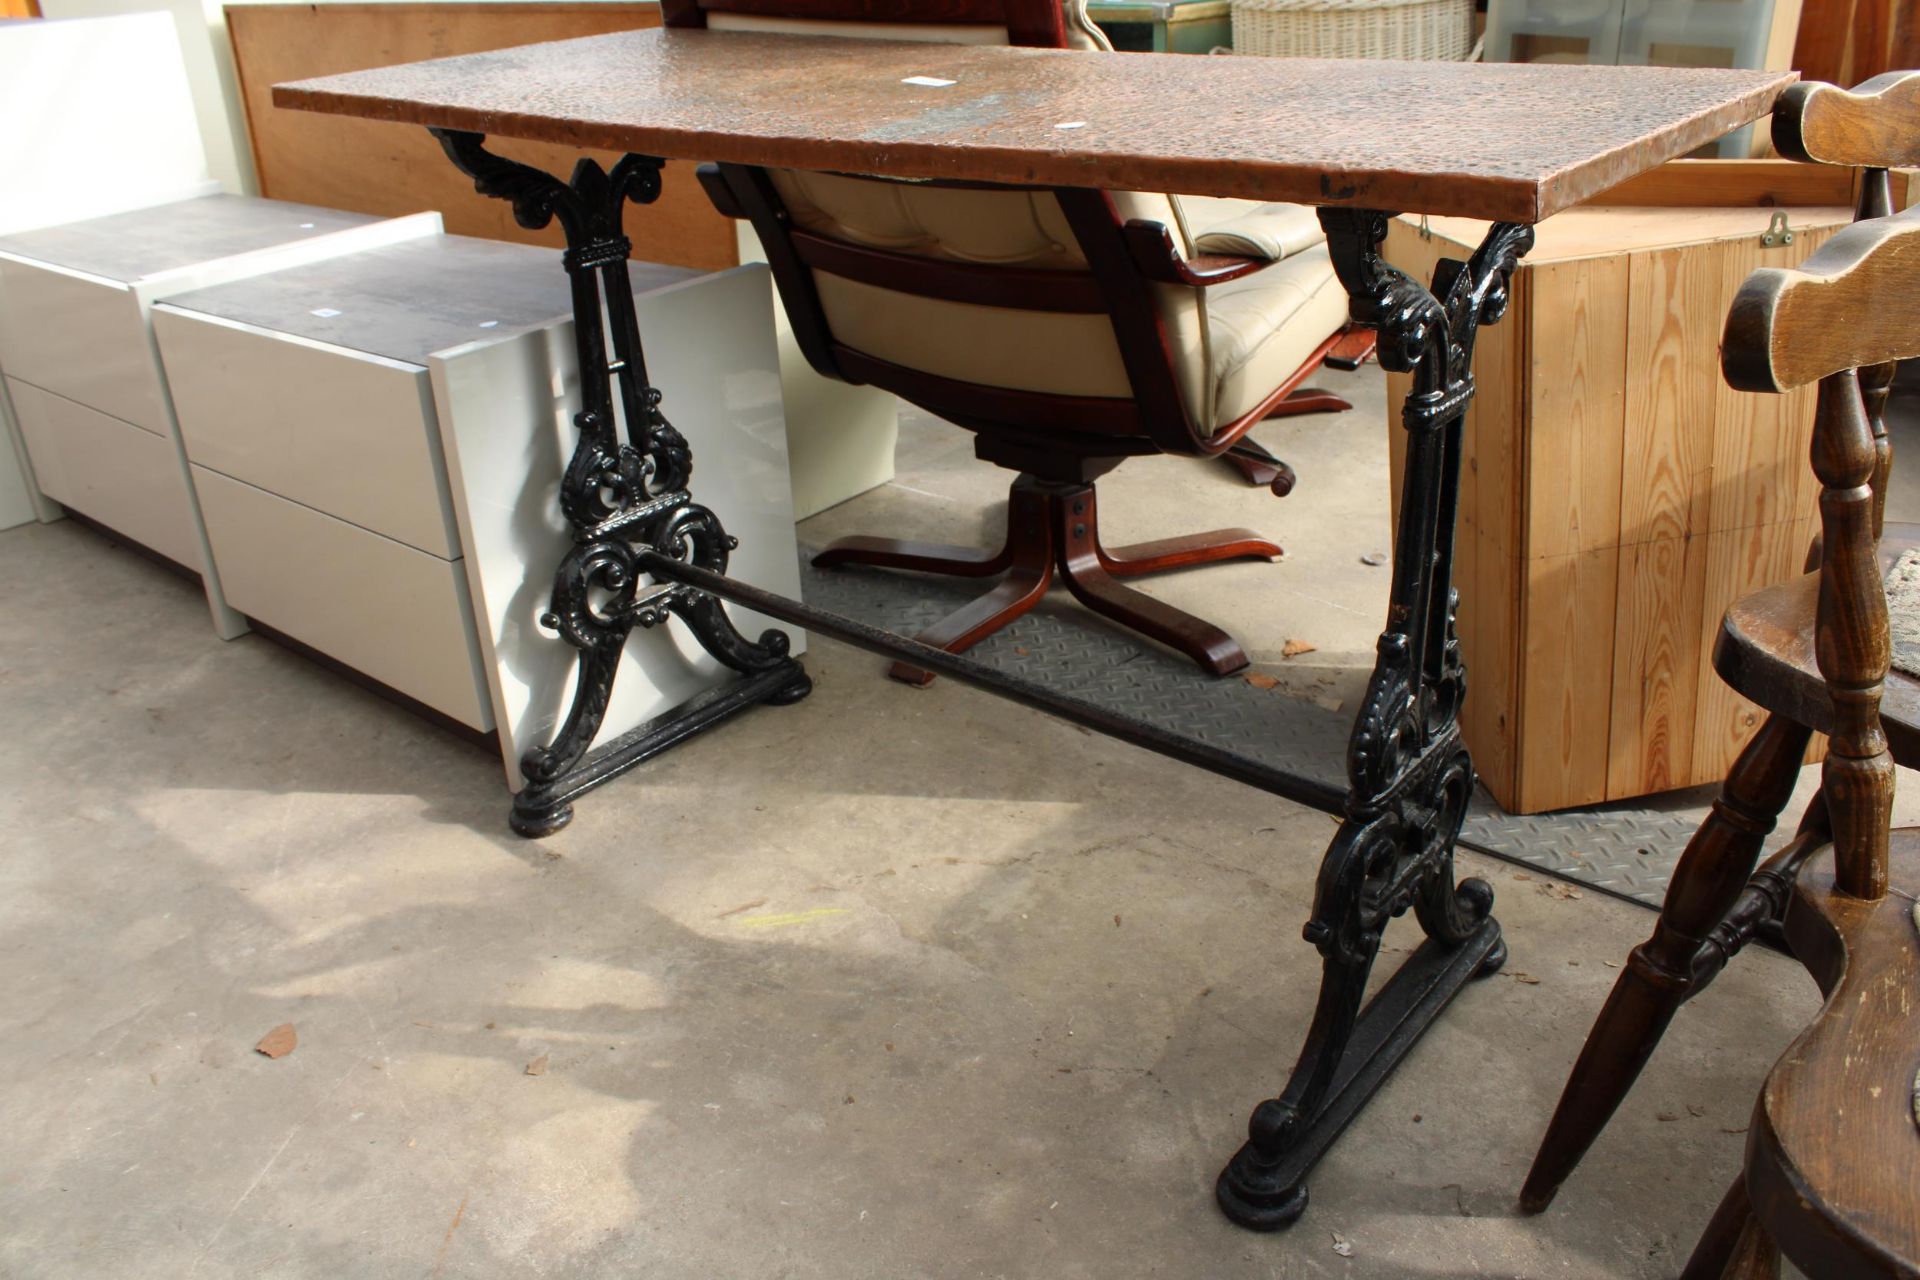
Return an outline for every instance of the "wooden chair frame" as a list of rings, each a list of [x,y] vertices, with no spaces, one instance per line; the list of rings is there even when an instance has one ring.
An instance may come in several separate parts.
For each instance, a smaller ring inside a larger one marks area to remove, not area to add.
[[[877,385],[975,434],[977,456],[1020,473],[1010,497],[1006,545],[996,553],[870,537],[842,539],[815,558],[815,565],[854,563],[973,577],[1006,575],[997,587],[916,638],[955,653],[1033,608],[1058,576],[1085,606],[1181,651],[1217,675],[1247,666],[1245,650],[1221,629],[1117,584],[1113,579],[1238,558],[1279,558],[1281,548],[1247,529],[1227,529],[1112,550],[1101,544],[1092,481],[1131,455],[1165,454],[1223,458],[1249,479],[1283,496],[1295,484],[1291,468],[1245,437],[1252,426],[1267,417],[1352,408],[1348,401],[1301,385],[1322,364],[1354,368],[1373,350],[1372,331],[1345,326],[1319,344],[1297,370],[1253,407],[1214,431],[1197,419],[1181,390],[1180,363],[1156,302],[1156,286],[1204,288],[1243,278],[1275,264],[1263,259],[1220,255],[1181,256],[1171,229],[1158,221],[1123,218],[1112,194],[1099,190],[951,182],[913,185],[1003,191],[1043,191],[1057,202],[1087,264],[1071,272],[948,261],[837,240],[797,226],[766,169],[721,163],[702,166],[699,175],[715,208],[753,224],[766,253],[799,348],[817,373],[850,383]],[[836,341],[815,283],[815,272],[922,298],[1031,312],[1106,316],[1112,327],[1130,395],[1097,397],[1019,390],[951,378],[895,364]],[[708,12],[866,23],[978,24],[1005,28],[1013,44],[1068,47],[1060,0],[666,0],[667,26],[706,26]],[[917,685],[933,678],[924,670],[896,662],[892,674]],[[882,177],[841,174],[841,180],[906,186]]]
[[[1193,416],[1179,389],[1177,360],[1154,300],[1153,284],[1205,287],[1240,279],[1273,265],[1266,260],[1223,255],[1180,256],[1164,223],[1121,219],[1110,193],[1088,189],[1040,188],[1057,199],[1089,264],[1087,272],[1017,269],[940,260],[836,241],[797,228],[764,170],[726,164],[701,166],[700,178],[719,211],[750,222],[760,237],[802,353],[820,374],[845,381],[883,385],[930,412],[970,429],[999,435],[1026,429],[1086,436],[1077,448],[1089,456],[1118,457],[1163,453],[1208,457],[1225,453],[1326,362],[1353,367],[1371,350],[1372,331],[1344,329],[1320,344],[1298,370],[1257,405],[1210,434]],[[1109,316],[1133,393],[1130,397],[1087,397],[1008,389],[945,378],[882,361],[835,342],[812,280],[813,270],[915,296],[1021,310]],[[972,183],[901,184],[885,178],[860,178],[877,184],[1020,190]],[[1050,433],[1046,449],[1063,447]]]
[[[1687,1267],[1686,1277],[1776,1276],[1779,1244],[1818,1274],[1920,1275],[1920,1261],[1849,1222],[1886,1189],[1873,1179],[1912,1177],[1918,1147],[1909,1112],[1904,1133],[1878,1144],[1870,1124],[1911,1107],[1911,1063],[1900,1099],[1835,1092],[1823,1059],[1865,1060],[1891,1029],[1915,1027],[1912,1007],[1865,1013],[1870,994],[1848,979],[1848,949],[1867,937],[1912,961],[1914,940],[1884,929],[1896,753],[1882,724],[1882,696],[1889,670],[1888,616],[1880,552],[1891,450],[1883,411],[1897,360],[1920,355],[1920,309],[1906,304],[1920,275],[1920,209],[1891,217],[1887,165],[1920,162],[1920,73],[1891,73],[1848,93],[1827,85],[1795,85],[1775,108],[1774,141],[1788,157],[1864,167],[1857,221],[1797,269],[1761,269],[1745,282],[1729,314],[1722,349],[1724,375],[1737,390],[1775,393],[1819,382],[1811,461],[1821,486],[1818,576],[1761,593],[1730,608],[1715,655],[1716,667],[1736,689],[1767,705],[1772,713],[1736,763],[1716,804],[1677,867],[1652,938],[1633,951],[1574,1068],[1521,1195],[1524,1210],[1543,1210],[1625,1096],[1680,1005],[1704,988],[1764,924],[1784,920],[1786,935],[1829,999],[1821,1016],[1769,1076],[1752,1126],[1745,1173],[1725,1198]],[[1821,787],[1795,838],[1755,871],[1760,848],[1791,794],[1814,730],[1830,734]],[[1784,1142],[1776,1125],[1804,1122],[1808,1101],[1837,1109],[1818,1118],[1838,1135],[1841,1117],[1877,1159],[1856,1174],[1797,1131]],[[1832,873],[1808,870],[1830,848]]]

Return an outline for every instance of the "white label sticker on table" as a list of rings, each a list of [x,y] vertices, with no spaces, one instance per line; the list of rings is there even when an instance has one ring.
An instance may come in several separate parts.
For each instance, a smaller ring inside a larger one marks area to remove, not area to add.
[[[310,314],[320,318],[331,318],[339,316],[342,312],[336,309],[330,308],[320,308],[311,310]]]
[[[925,76],[916,76],[906,77],[900,82],[904,84],[926,87],[946,87],[955,84],[956,80]]]

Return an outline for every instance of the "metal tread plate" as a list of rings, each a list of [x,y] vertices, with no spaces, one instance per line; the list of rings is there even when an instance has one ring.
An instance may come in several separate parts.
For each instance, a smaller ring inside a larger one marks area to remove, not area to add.
[[[1261,766],[1343,788],[1351,713],[1300,697],[1274,696],[1239,679],[1210,677],[1185,659],[1103,621],[1057,592],[1037,608],[969,650],[967,656],[990,669],[1036,681],[1057,691],[1240,756]],[[1712,787],[1637,801],[1528,816],[1508,814],[1481,788],[1463,827],[1461,843],[1473,849],[1654,908],[1661,903],[1673,865],[1712,801]],[[981,592],[980,583],[847,567],[826,572],[810,567],[803,548],[802,589],[808,605],[913,636]]]

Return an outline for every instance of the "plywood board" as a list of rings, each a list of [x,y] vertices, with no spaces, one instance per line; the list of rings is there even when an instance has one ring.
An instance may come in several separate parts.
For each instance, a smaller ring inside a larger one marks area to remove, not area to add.
[[[229,5],[227,19],[262,195],[391,216],[428,210],[442,211],[449,232],[555,246],[564,244],[556,226],[537,233],[518,226],[507,203],[478,195],[423,129],[279,109],[271,102],[271,87],[283,81],[589,35],[659,26],[658,5],[622,3],[490,3]],[[704,269],[724,268],[738,262],[733,224],[712,209],[687,163],[668,166],[660,202],[628,213],[627,228],[638,258]],[[611,166],[617,154],[549,144],[500,142],[498,152],[564,176],[583,153]]]

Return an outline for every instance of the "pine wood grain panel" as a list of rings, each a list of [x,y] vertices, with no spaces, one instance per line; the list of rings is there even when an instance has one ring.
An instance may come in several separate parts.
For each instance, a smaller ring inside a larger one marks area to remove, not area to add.
[[[1721,378],[1716,379],[1708,528],[1717,531],[1796,522],[1812,510],[1819,486],[1807,462],[1814,407],[1814,388],[1809,386],[1784,395],[1737,392]],[[1740,284],[1757,268],[1796,266],[1829,239],[1837,228],[1823,227],[1797,232],[1793,244],[1768,248],[1749,238],[1713,246],[1721,260],[1719,287],[1723,315]],[[1730,600],[1714,606],[1717,614]]]
[[[1519,492],[1524,460],[1516,442],[1526,388],[1522,372],[1527,366],[1533,290],[1523,273],[1513,280],[1508,314],[1499,325],[1480,331],[1475,350],[1476,395],[1465,417],[1456,559],[1456,585],[1462,597],[1457,627],[1468,669],[1468,691],[1461,724],[1477,768],[1509,792],[1517,778],[1521,695],[1524,576],[1520,532],[1524,511]]]
[[[1528,813],[1719,780],[1747,732],[1746,709],[1710,671],[1711,640],[1722,610],[1738,594],[1798,572],[1810,530],[1814,483],[1805,460],[1812,402],[1803,395],[1745,396],[1727,389],[1716,364],[1721,322],[1734,290],[1756,264],[1798,263],[1852,217],[1846,207],[1790,209],[1794,246],[1761,248],[1768,209],[1581,209],[1542,224],[1539,251],[1521,262],[1509,317],[1481,335],[1462,493],[1462,637],[1471,680],[1463,728],[1485,782],[1507,808]],[[1467,256],[1486,224],[1436,217],[1431,239],[1403,221],[1388,240],[1392,261],[1424,279],[1439,256]],[[1391,453],[1396,476],[1404,459],[1396,428]],[[1509,592],[1513,605],[1489,601],[1487,592]],[[1694,307],[1670,295],[1691,289]],[[1396,398],[1408,379],[1391,376]]]
[[[1590,678],[1593,672],[1611,670],[1614,580],[1617,576],[1627,287],[1626,261],[1618,257],[1535,264],[1520,274],[1526,306],[1514,317],[1524,350],[1522,363],[1508,373],[1516,388],[1499,433],[1519,463],[1514,510],[1519,520],[1517,606],[1512,647],[1516,664],[1514,704],[1502,736],[1512,741],[1512,777],[1503,794],[1508,804],[1525,811],[1602,799],[1607,775],[1607,728],[1611,710],[1605,682]]]
[[[422,128],[401,129],[351,117],[319,115],[274,107],[270,90],[276,82],[566,38],[659,26],[658,5],[619,3],[407,3],[228,6],[227,19],[262,195],[388,216],[438,209],[452,233],[560,247],[564,242],[557,226],[535,233],[518,226],[507,203],[479,196]],[[691,163],[670,163],[659,203],[629,214],[628,229],[638,258],[705,269],[733,266],[738,260],[733,224],[714,212],[694,177]],[[566,145],[506,142],[497,151],[555,173],[569,173],[583,151]],[[619,156],[611,151],[587,152],[609,167]]]
[[[1467,693],[1460,726],[1477,771],[1497,794],[1511,794],[1516,781],[1519,743],[1515,730],[1520,718],[1520,647],[1524,573],[1523,563],[1487,537],[1464,531],[1456,543],[1455,584],[1462,598],[1457,627],[1467,668]]]
[[[1689,784],[1700,678],[1698,655],[1707,564],[1707,537],[1663,537],[1621,547],[1611,688],[1607,791],[1611,797],[1639,796]]]
[[[1621,556],[1617,545],[1526,561],[1522,615],[1518,623],[1522,660],[1517,697],[1525,731],[1517,734],[1516,776],[1507,806],[1522,814],[1608,800],[1611,701],[1609,684],[1595,674],[1613,671],[1615,606]]]
[[[1524,461],[1525,557],[1538,560],[1617,546],[1621,540],[1623,441],[1625,437],[1629,264],[1622,256],[1543,264],[1520,274],[1531,296],[1546,301],[1528,308],[1532,334],[1526,374],[1531,403],[1517,407],[1512,436]]]
[[[1712,429],[1719,380],[1718,346],[1725,308],[1716,254],[1663,250],[1628,254],[1629,270],[1625,419],[1620,535],[1623,545],[1682,538],[1707,530],[1708,487],[1702,482],[1712,462]]]
[[[1708,536],[1696,680],[1700,689],[1691,770],[1692,779],[1705,781],[1724,777],[1738,754],[1764,718],[1764,711],[1734,692],[1712,669],[1712,650],[1724,611],[1735,601],[1759,589],[1781,583],[1800,573],[1816,526],[1813,512],[1804,512],[1797,518],[1773,524],[1718,531]]]
[[[1705,192],[1719,206],[1778,206],[1791,207],[1849,205],[1853,202],[1854,173],[1847,168],[1799,163],[1777,158],[1757,159],[1678,159],[1631,179],[1594,198],[1583,207],[1635,206],[1698,207]]]
[[[1533,289],[1531,273],[1517,273],[1511,283],[1508,315],[1497,325],[1479,331],[1474,352],[1475,395],[1467,410],[1464,425],[1458,524],[1463,533],[1472,531],[1506,556],[1516,558],[1524,554],[1522,482],[1526,460],[1519,445],[1526,393]]]

